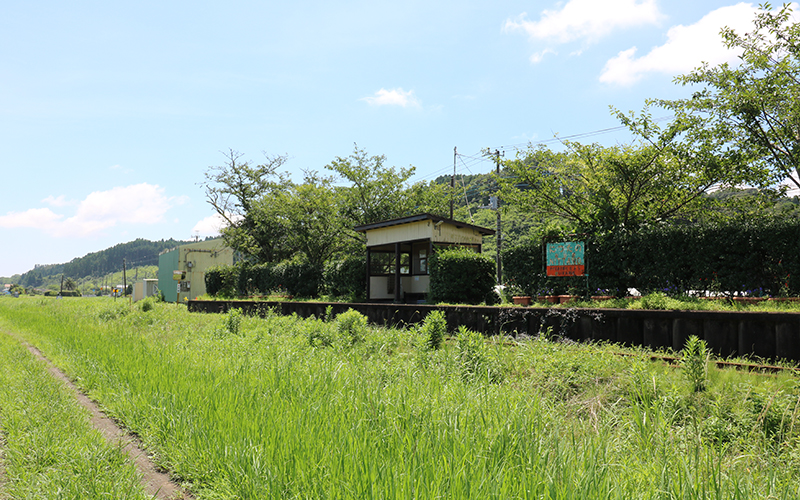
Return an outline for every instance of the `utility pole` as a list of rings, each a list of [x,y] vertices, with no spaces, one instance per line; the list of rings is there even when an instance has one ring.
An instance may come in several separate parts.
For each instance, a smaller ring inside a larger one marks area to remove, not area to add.
[[[454,214],[454,181],[456,173],[457,149],[457,147],[454,147],[454,167],[453,174],[451,178],[451,189],[450,212],[450,219],[453,220]]]
[[[496,261],[497,283],[498,285],[502,285],[502,265],[501,258],[502,240],[501,227],[500,200],[498,195],[495,198],[496,224],[496,245],[497,249],[496,254]],[[496,148],[495,152],[496,164],[496,172],[499,183],[500,169],[500,152]]]
[[[127,295],[127,290],[126,271],[126,260],[127,259],[123,258],[123,296],[126,297]]]

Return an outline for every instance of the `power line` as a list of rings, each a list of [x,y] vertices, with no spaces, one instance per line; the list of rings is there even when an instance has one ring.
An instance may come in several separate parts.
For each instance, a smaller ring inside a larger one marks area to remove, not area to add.
[[[512,144],[503,146],[489,148],[490,150],[494,149],[503,152],[517,151],[526,147],[578,139],[596,136],[629,128],[623,125],[612,127],[560,137],[555,137],[538,141],[530,141],[523,143]],[[465,155],[457,152],[458,158],[467,158],[474,161],[469,164],[474,166],[479,162],[490,162],[490,160],[478,153],[471,155]],[[434,178],[450,171],[453,166],[450,165],[433,171],[425,175],[418,177],[423,180]],[[653,118],[652,122],[660,122],[673,119],[674,115]],[[467,164],[462,161],[463,165]],[[468,170],[472,174],[468,167]]]

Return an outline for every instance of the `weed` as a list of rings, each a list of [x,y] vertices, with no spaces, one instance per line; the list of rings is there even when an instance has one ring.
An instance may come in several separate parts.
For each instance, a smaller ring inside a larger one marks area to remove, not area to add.
[[[447,325],[444,312],[439,310],[430,311],[424,319],[419,331],[423,338],[426,347],[430,350],[436,350],[440,349],[444,341],[447,331]]]
[[[503,375],[498,363],[491,357],[487,348],[485,340],[481,333],[472,331],[461,325],[458,331],[457,341],[462,378],[466,381],[478,381],[483,380],[488,382],[495,383],[502,381]]]
[[[681,364],[685,377],[690,384],[693,392],[702,392],[706,390],[708,381],[708,362],[710,355],[706,342],[700,339],[696,336],[692,335],[687,340],[684,348],[682,352],[683,359]]]
[[[243,317],[243,313],[241,309],[237,308],[232,308],[226,313],[224,322],[226,330],[232,335],[240,336],[241,329],[241,325]]]
[[[367,318],[359,312],[349,308],[345,313],[340,314],[336,316],[335,323],[339,337],[345,344],[352,345],[361,342],[365,339],[367,330]]]

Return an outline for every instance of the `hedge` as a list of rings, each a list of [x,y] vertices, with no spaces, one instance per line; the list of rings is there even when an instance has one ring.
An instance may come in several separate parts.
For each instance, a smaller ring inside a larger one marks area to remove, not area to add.
[[[239,296],[264,295],[274,292],[281,292],[296,296],[309,297],[318,295],[322,280],[322,269],[314,265],[302,262],[284,262],[277,264],[260,264],[256,265],[246,262],[240,262],[232,266],[228,265],[215,266],[206,270],[205,277],[206,290],[209,295],[230,298]]]
[[[345,257],[339,260],[332,261],[326,264],[323,271],[323,288],[326,293],[332,296],[339,297],[349,297],[357,301],[365,299],[366,293],[366,257],[363,255],[359,256],[351,256]]]
[[[590,293],[606,289],[615,294],[625,294],[630,287],[643,292],[656,291],[679,294],[695,290],[732,294],[787,296],[800,294],[800,222],[789,220],[768,222],[752,221],[709,224],[662,224],[645,227],[635,232],[614,232],[575,238],[586,241],[586,263]],[[528,294],[563,293],[568,286],[583,292],[586,288],[586,278],[549,278],[544,275],[542,241],[528,241],[503,251],[504,272],[507,279],[521,286]]]
[[[493,290],[495,283],[495,261],[490,257],[467,249],[454,248],[450,249],[437,249],[430,258],[430,285],[428,301],[432,303],[442,302],[476,304],[483,302],[492,303],[497,300]]]

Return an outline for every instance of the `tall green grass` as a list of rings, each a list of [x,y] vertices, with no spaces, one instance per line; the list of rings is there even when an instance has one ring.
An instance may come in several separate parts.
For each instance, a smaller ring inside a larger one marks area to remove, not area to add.
[[[0,455],[6,474],[6,483],[0,485],[0,498],[73,499],[83,498],[148,499],[139,483],[139,477],[133,465],[119,448],[105,442],[100,433],[91,428],[88,411],[78,405],[73,394],[66,390],[26,349],[0,329],[0,436]]]
[[[468,332],[434,350],[428,347],[429,336],[413,331],[362,327],[357,317],[323,320],[270,316],[264,319],[189,314],[178,306],[162,304],[147,312],[99,300],[0,301],[0,323],[26,337],[77,379],[108,411],[140,435],[159,463],[190,483],[201,498],[620,498],[800,498],[800,450],[797,445],[800,389],[792,376],[768,377],[710,370],[707,390],[696,394],[681,371],[636,357],[616,357],[613,346],[567,345],[535,340],[510,346],[489,342],[482,345]]]

